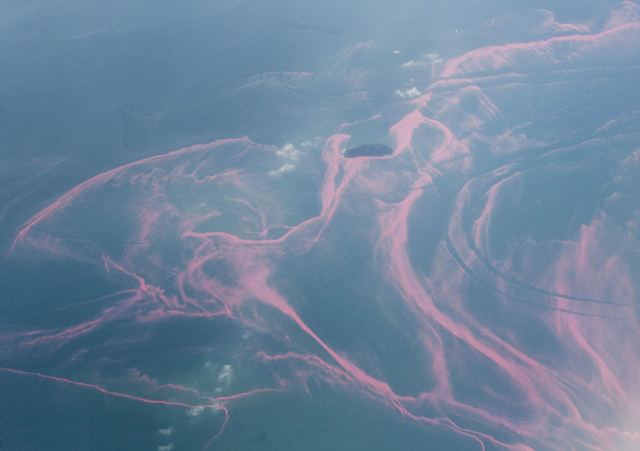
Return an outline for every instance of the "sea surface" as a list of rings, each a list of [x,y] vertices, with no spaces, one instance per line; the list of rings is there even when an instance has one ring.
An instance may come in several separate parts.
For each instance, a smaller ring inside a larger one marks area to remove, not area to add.
[[[640,450],[640,3],[628,1],[491,0],[483,2],[290,0],[82,1],[4,0],[0,6],[0,294],[0,450],[122,451],[239,450]]]

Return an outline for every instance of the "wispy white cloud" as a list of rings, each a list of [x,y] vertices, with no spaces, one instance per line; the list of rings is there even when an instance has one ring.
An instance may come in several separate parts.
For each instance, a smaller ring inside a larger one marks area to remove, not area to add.
[[[288,163],[287,163],[282,166],[276,170],[269,171],[269,175],[275,177],[287,172],[289,172],[295,169],[295,165]]]
[[[311,140],[305,141],[300,144],[301,147],[316,147],[321,144],[322,141],[320,137],[316,137]]]
[[[162,435],[170,435],[174,432],[174,428],[172,427],[168,427],[170,428],[160,429],[159,428],[158,433]]]
[[[399,90],[396,90],[395,93],[398,96],[402,98],[410,99],[418,97],[423,94],[422,93],[417,87],[414,87],[403,91]]]
[[[194,418],[199,416],[205,409],[205,407],[194,407],[186,411],[188,416],[192,417]]]
[[[290,161],[297,161],[302,153],[296,149],[294,145],[290,143],[286,143],[283,147],[277,150],[276,154],[280,157],[286,159]]]
[[[422,58],[415,60],[411,60],[404,63],[402,65],[403,68],[423,68],[431,66],[431,65],[439,63],[443,61],[441,57],[437,54],[433,53],[428,53],[430,54],[425,54]]]
[[[224,365],[222,369],[217,378],[218,382],[227,385],[227,386],[231,384],[231,382],[235,379],[235,375],[233,369],[231,365],[227,364],[228,365]]]
[[[297,149],[294,145],[290,143],[286,143],[284,146],[276,151],[276,154],[280,159],[285,160],[285,163],[281,165],[278,169],[269,171],[269,176],[276,177],[293,170],[296,168],[296,164],[300,158],[303,153]]]
[[[410,61],[403,63],[401,67],[405,68],[425,67],[429,64],[425,61],[410,60]]]

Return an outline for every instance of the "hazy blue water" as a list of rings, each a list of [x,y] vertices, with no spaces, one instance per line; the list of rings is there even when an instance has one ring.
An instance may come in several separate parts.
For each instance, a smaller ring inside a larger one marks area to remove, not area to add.
[[[640,442],[638,289],[640,281],[638,194],[640,8],[633,2],[492,1],[487,3],[288,1],[231,0],[212,2],[3,2],[0,13],[0,449],[14,450],[369,449],[636,449]],[[392,157],[344,160],[339,151],[365,143],[381,143],[395,149]]]

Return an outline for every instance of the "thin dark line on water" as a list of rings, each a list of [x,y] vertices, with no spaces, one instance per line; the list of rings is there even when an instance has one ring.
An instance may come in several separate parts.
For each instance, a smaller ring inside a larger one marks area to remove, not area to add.
[[[466,243],[474,254],[485,267],[496,276],[509,283],[517,286],[522,289],[528,290],[535,293],[547,296],[556,297],[578,302],[600,304],[638,309],[640,306],[632,304],[577,296],[555,292],[537,287],[515,277],[510,277],[500,273],[480,251],[474,242],[470,234],[465,231]],[[513,171],[508,173],[502,174],[494,179],[487,189],[483,189],[483,195],[491,188],[506,177],[513,175]],[[532,165],[525,169],[529,170],[548,164],[542,161],[531,161]],[[522,167],[524,162],[516,163],[515,169],[525,171]],[[584,155],[578,156],[584,161]],[[598,152],[596,149],[592,152]],[[546,153],[540,156],[544,156]]]
[[[103,244],[116,244],[132,246],[144,246],[153,244],[149,241],[141,242],[113,241],[107,240],[101,240],[86,238],[79,238],[58,236],[45,232],[35,227],[34,227],[29,230],[34,231],[47,236],[51,238],[66,241],[72,241],[87,242]]]
[[[298,22],[286,22],[286,25],[290,28],[307,31],[312,31],[326,34],[337,35],[341,33],[340,29],[328,26],[309,24]]]
[[[462,259],[451,242],[447,233],[445,239],[446,246],[450,254],[461,268],[467,275],[495,293],[512,301],[545,310],[588,317],[594,317],[619,321],[624,321],[624,318],[613,317],[611,316],[578,311],[556,307],[547,306],[517,298],[497,288],[471,270]]]

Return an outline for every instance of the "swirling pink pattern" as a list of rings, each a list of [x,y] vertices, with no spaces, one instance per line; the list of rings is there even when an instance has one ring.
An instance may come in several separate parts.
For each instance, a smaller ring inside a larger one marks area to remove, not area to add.
[[[255,406],[277,405],[287,399],[323,402],[347,423],[346,404],[355,416],[366,410],[378,412],[392,431],[395,423],[419,432],[415,449],[487,449],[521,450],[558,449],[640,449],[640,330],[639,326],[640,208],[637,178],[640,171],[638,112],[602,111],[589,120],[589,100],[637,78],[640,58],[639,6],[627,1],[607,19],[584,24],[559,24],[549,11],[539,11],[528,31],[529,41],[491,44],[444,61],[435,57],[405,63],[406,70],[419,71],[425,83],[370,118],[347,118],[333,136],[324,137],[316,152],[295,143],[285,148],[263,145],[248,138],[221,140],[139,160],[92,177],[48,205],[24,224],[13,241],[12,258],[76,262],[113,286],[104,296],[63,307],[80,314],[63,327],[13,325],[2,330],[3,381],[39,385],[44,391],[63,386],[72,400],[86,392],[99,392],[98,403],[148,404],[153,409],[180,409],[194,418],[209,415],[199,449],[231,449],[242,434],[236,423]],[[328,74],[296,73],[281,82],[312,90],[334,75],[350,82],[354,92],[367,90],[367,76],[350,64],[360,53],[381,51],[373,41],[346,48]],[[346,159],[341,152],[358,140],[363,126],[384,129],[394,151],[390,156]],[[174,362],[189,354],[218,368],[210,377],[201,364],[190,363],[165,374],[142,362],[134,348]],[[36,362],[47,354],[61,360],[56,373],[44,373]],[[17,354],[34,362],[29,368],[10,365]],[[497,18],[488,25],[490,31],[519,18]],[[267,82],[259,78],[246,85],[254,87]]]

